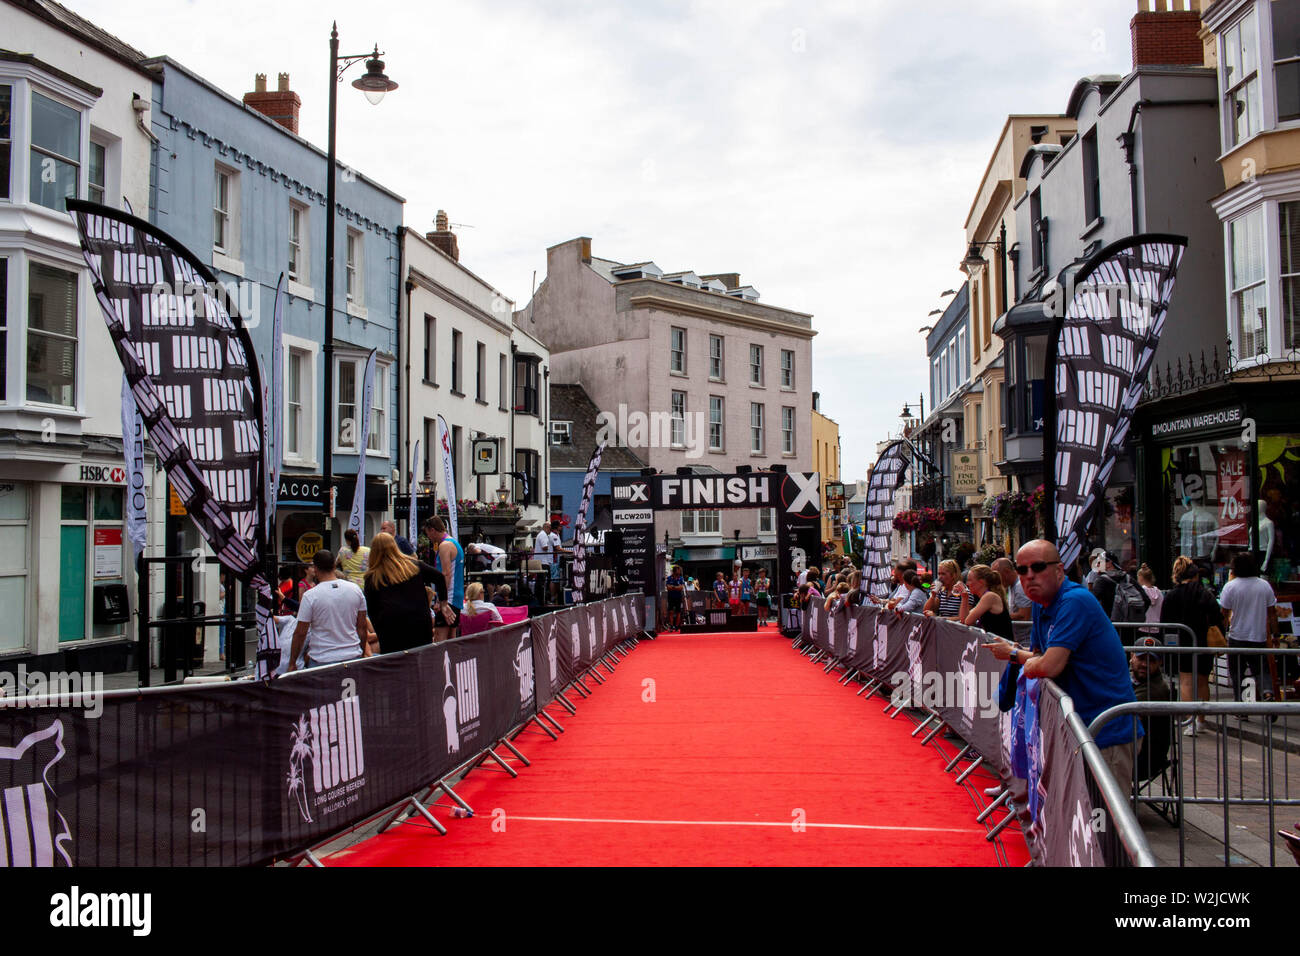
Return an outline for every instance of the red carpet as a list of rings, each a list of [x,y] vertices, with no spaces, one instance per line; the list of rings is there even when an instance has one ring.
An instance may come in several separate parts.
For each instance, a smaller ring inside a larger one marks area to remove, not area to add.
[[[440,838],[420,817],[327,858],[328,865],[996,865],[998,861],[968,791],[955,785],[940,755],[909,735],[914,725],[904,716],[889,721],[878,699],[867,701],[791,649],[788,641],[771,630],[757,634],[667,635],[637,647],[587,701],[575,698],[576,716],[551,708],[567,731],[557,740],[527,732],[515,744],[533,762],[515,779],[486,765],[463,780],[456,790],[475,810],[474,818],[456,820],[445,807],[434,810],[451,832]],[[1010,865],[1022,865],[1029,858],[1015,825],[1002,832]]]

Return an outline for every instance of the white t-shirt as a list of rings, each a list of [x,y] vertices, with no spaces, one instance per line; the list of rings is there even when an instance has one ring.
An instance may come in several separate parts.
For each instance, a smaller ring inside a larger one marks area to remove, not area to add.
[[[1018,579],[1013,582],[1012,587],[1008,593],[1012,612],[1027,608],[1032,607],[1033,601],[1029,599]]]
[[[543,530],[536,533],[534,544],[534,555],[537,561],[543,565],[550,565],[552,562],[552,554],[554,549],[549,532]]]
[[[1225,585],[1219,597],[1220,607],[1232,611],[1228,638],[1256,643],[1265,643],[1267,636],[1267,609],[1277,603],[1271,586],[1262,578],[1255,576],[1244,578],[1234,578]]]
[[[274,620],[279,629],[278,636],[280,652],[280,660],[274,674],[279,676],[288,672],[289,656],[291,652],[294,633],[298,622],[296,618],[291,616],[276,616]],[[305,649],[300,655],[297,665],[299,669],[305,667]]]
[[[364,594],[361,588],[347,580],[335,579],[319,583],[304,595],[298,613],[298,621],[310,624],[306,640],[306,653],[315,663],[331,663],[355,659],[363,656],[357,633],[357,619],[366,609]]]
[[[494,622],[503,623],[500,613],[496,605],[490,602],[478,600],[473,602],[473,607],[475,614],[488,612]],[[467,601],[466,608],[471,603]]]
[[[551,531],[550,536],[552,550],[558,554],[562,547],[562,540],[560,534],[557,532]]]

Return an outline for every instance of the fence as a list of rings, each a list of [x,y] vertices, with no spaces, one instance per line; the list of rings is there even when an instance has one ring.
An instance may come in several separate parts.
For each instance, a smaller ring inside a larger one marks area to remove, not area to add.
[[[888,695],[890,716],[916,713],[913,736],[942,752],[942,731],[950,728],[964,744],[948,761],[944,771],[957,773],[954,782],[966,786],[980,809],[976,819],[987,827],[986,838],[993,842],[1010,823],[1019,822],[1034,861],[1043,865],[1154,866],[1154,858],[1131,807],[1104,763],[1090,733],[1067,696],[1050,680],[1039,681],[1034,696],[1035,725],[1015,731],[1011,713],[999,709],[998,682],[1006,666],[982,645],[994,639],[985,632],[946,620],[863,607],[848,607],[829,613],[815,604],[803,614],[803,630],[794,644],[829,670],[843,668],[842,682],[863,681],[859,696]],[[1027,767],[1013,767],[1012,743],[1018,733],[1027,742]],[[986,788],[969,784],[982,771],[996,786]]]
[[[510,626],[414,650],[307,670],[269,682],[243,681],[79,695],[6,699],[0,705],[0,783],[5,811],[0,817],[0,864],[107,866],[160,865],[254,865],[302,853],[365,820],[410,803],[438,826],[414,795],[445,780],[455,770],[490,758],[507,767],[494,749],[532,721],[554,735],[542,718],[552,700],[572,709],[564,690],[589,693],[583,676],[598,680],[596,663],[612,667],[621,644],[634,641],[644,626],[644,603],[637,594],[562,610]]]
[[[1278,676],[1274,691],[1293,688],[1296,673],[1300,670],[1300,648],[1205,648],[1161,645],[1129,645],[1126,650],[1145,658],[1134,666],[1134,683],[1139,702],[1110,709],[1093,720],[1094,733],[1114,718],[1138,715],[1146,731],[1130,781],[1123,781],[1133,805],[1147,809],[1148,834],[1160,840],[1164,824],[1177,831],[1177,863],[1187,865],[1190,851],[1202,862],[1258,862],[1272,866],[1291,861],[1286,852],[1279,858],[1278,826],[1300,820],[1300,809],[1279,820],[1278,809],[1300,807],[1300,793],[1292,789],[1293,775],[1300,781],[1300,720],[1300,702],[1272,702],[1254,699],[1264,694],[1253,681],[1256,676]],[[1245,678],[1248,668],[1236,660],[1253,660],[1258,669]],[[1215,679],[1236,673],[1240,681]],[[1193,725],[1205,719],[1204,729]]]

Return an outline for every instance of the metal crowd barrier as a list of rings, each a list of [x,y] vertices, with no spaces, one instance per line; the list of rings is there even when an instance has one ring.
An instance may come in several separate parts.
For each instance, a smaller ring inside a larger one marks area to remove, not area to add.
[[[1113,708],[1098,716],[1091,726],[1094,732],[1116,716],[1139,715],[1148,733],[1137,747],[1133,780],[1126,782],[1131,803],[1159,815],[1177,834],[1177,865],[1188,865],[1188,854],[1220,856],[1224,865],[1253,862],[1278,865],[1278,807],[1300,807],[1300,794],[1292,791],[1292,774],[1300,775],[1300,701],[1236,700],[1238,694],[1258,688],[1234,683],[1231,677],[1244,671],[1233,659],[1255,658],[1269,675],[1276,671],[1283,688],[1294,687],[1288,676],[1300,671],[1300,648],[1217,648],[1129,645],[1127,654],[1155,655],[1159,667],[1132,676],[1138,702]],[[1209,700],[1184,699],[1176,665],[1181,663],[1190,670],[1193,695],[1198,672],[1204,666]],[[1190,723],[1207,717],[1206,726],[1190,736]],[[1249,841],[1251,856],[1233,851]],[[1149,833],[1159,843],[1163,834],[1155,828]],[[1300,821],[1300,810],[1284,824]]]
[[[23,839],[9,844],[14,861],[37,865],[254,865],[287,860],[319,864],[313,851],[384,816],[383,830],[407,812],[418,814],[435,831],[446,832],[425,804],[439,791],[469,814],[472,808],[451,789],[450,781],[488,762],[512,776],[529,761],[512,743],[532,726],[554,739],[565,730],[547,709],[552,702],[576,713],[565,692],[590,696],[587,680],[599,683],[645,632],[641,595],[584,605],[435,645],[310,669],[272,681],[240,680],[206,684],[5,698],[0,703],[0,741],[27,758],[0,762],[0,791],[24,793],[25,829],[13,803],[3,835]],[[556,654],[561,622],[566,640]]]
[[[992,639],[984,632],[946,620],[859,607],[827,614],[819,604],[807,610],[804,629],[792,642],[794,648],[828,672],[842,668],[840,683],[862,682],[857,696],[887,698],[885,713],[893,719],[904,713],[914,725],[911,735],[945,759],[944,773],[955,773],[954,784],[965,787],[979,811],[974,819],[983,825],[1001,863],[1009,860],[998,836],[1010,825],[1019,822],[1033,863],[1040,865],[1154,866],[1154,858],[1134,815],[1072,703],[1051,681],[1043,681],[1049,701],[1040,694],[1041,761],[1053,761],[1049,769],[1030,775],[1047,782],[1046,795],[1031,808],[1031,795],[1024,782],[1012,776],[1010,751],[1011,715],[986,709],[997,701],[980,701],[980,688],[995,687],[1004,667],[983,644]],[[958,688],[957,697],[934,704],[916,690],[918,679],[936,677],[938,686]],[[1094,835],[1095,818],[1086,809],[1104,807],[1110,823]],[[944,745],[944,731],[959,749],[952,755]],[[893,680],[905,677],[910,690],[904,691]]]

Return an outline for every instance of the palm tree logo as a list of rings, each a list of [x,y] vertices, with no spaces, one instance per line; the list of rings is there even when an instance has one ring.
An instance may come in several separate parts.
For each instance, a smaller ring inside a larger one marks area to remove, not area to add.
[[[304,769],[305,762],[313,760],[311,743],[312,735],[306,715],[301,715],[291,732],[290,770],[287,776],[288,795],[297,799],[300,812],[305,822],[314,822],[310,812],[307,796]]]

